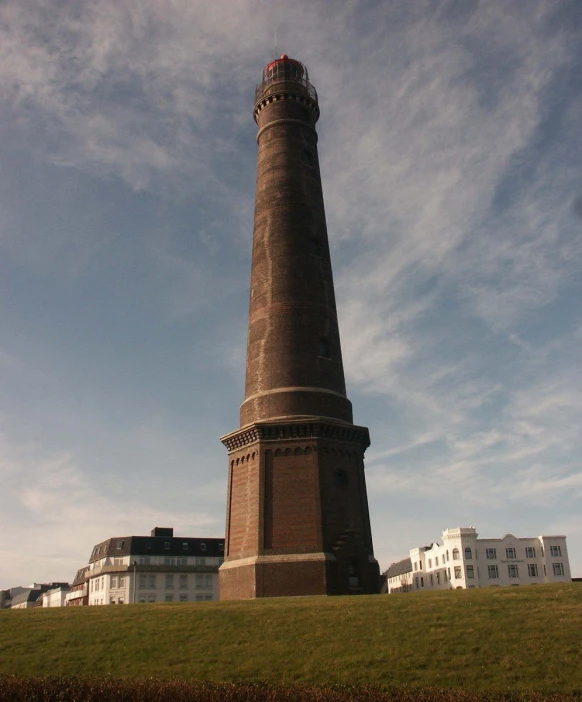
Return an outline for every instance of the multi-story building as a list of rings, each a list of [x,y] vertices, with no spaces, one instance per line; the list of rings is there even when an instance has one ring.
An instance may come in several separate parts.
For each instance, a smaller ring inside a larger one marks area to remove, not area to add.
[[[98,544],[93,548],[88,566],[79,573],[73,584],[77,597],[69,597],[67,604],[72,605],[87,596],[89,605],[122,604],[135,603],[205,601],[218,599],[218,567],[223,562],[224,538],[200,538],[174,537],[172,528],[157,528],[152,529],[151,536],[128,536],[111,538]],[[86,592],[81,588],[86,584]]]
[[[68,583],[55,583],[41,584],[35,583],[29,587],[25,588],[16,588],[13,590],[18,590],[18,594],[14,595],[11,600],[11,609],[20,609],[31,608],[37,606],[42,606],[42,600],[47,592],[55,589],[68,588]]]
[[[81,606],[88,605],[88,589],[89,587],[86,575],[89,569],[89,565],[78,570],[70,590],[65,597],[65,606]]]
[[[565,536],[557,535],[520,538],[508,534],[498,539],[479,539],[474,527],[459,527],[442,531],[443,543],[411,549],[410,558],[393,564],[386,572],[388,593],[411,590],[467,588],[559,582],[571,582],[571,576]]]
[[[68,584],[62,584],[45,592],[42,596],[42,607],[60,607],[65,606],[66,600],[66,596],[69,592],[71,588]]]

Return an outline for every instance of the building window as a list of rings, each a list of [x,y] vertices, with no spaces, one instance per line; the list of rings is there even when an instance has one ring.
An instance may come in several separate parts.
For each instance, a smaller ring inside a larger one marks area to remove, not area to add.
[[[118,579],[117,576],[112,576],[111,579],[111,588],[117,588],[118,584],[117,586]]]
[[[187,584],[187,574],[180,574],[179,579],[179,585],[180,589],[186,589],[188,585]]]
[[[506,548],[506,557],[509,559],[515,559],[516,557],[516,549],[513,547],[510,547]]]
[[[346,487],[348,484],[348,477],[346,471],[342,469],[338,469],[334,471],[333,478],[334,484],[339,487]]]
[[[204,557],[196,557],[195,560],[195,565],[198,566],[202,566],[206,565],[206,558]]]
[[[302,155],[302,162],[306,165],[312,168],[314,164],[314,158],[312,152],[306,149],[304,149]]]
[[[139,588],[143,588],[142,589],[147,587],[147,578],[145,574],[139,574]]]
[[[498,566],[496,565],[489,565],[488,568],[488,577],[491,579],[498,579],[499,577]]]
[[[188,597],[187,593],[180,593],[179,597],[179,601],[182,602],[186,602],[188,601]]]
[[[447,580],[447,573],[446,568],[443,572],[444,576],[444,581],[446,584]]]
[[[449,558],[449,552],[447,549],[446,553],[446,557],[447,563],[450,559]]]
[[[166,574],[165,579],[165,588],[169,589],[173,588],[173,574]]]
[[[123,548],[124,546],[124,542],[125,541],[121,540],[117,542],[117,549],[119,550]]]
[[[486,558],[490,560],[494,560],[497,558],[496,553],[496,549],[494,548],[487,548],[486,551]]]
[[[559,546],[550,546],[550,553],[551,557],[561,557],[561,546],[557,545]]]
[[[460,579],[461,577],[461,568],[460,566],[456,566],[454,567],[455,579]]]
[[[517,564],[509,564],[508,567],[508,574],[510,578],[517,578],[519,577],[518,568]]]
[[[420,588],[419,587],[419,577],[417,576],[415,577],[415,581],[416,589]]]
[[[164,542],[164,549],[166,550],[170,550],[171,546],[170,542]]]
[[[114,565],[123,565],[124,563],[124,559],[122,558],[114,558]]]
[[[164,560],[164,565],[169,566],[175,566],[176,564],[174,557],[165,557]]]
[[[202,594],[196,594],[196,598],[195,598],[197,602],[205,601],[204,600],[204,595]]]
[[[430,583],[432,587],[434,583],[433,579],[433,575],[431,573],[430,578]]]
[[[224,543],[220,543],[219,542],[218,547],[219,552],[223,552],[224,550]]]
[[[189,546],[188,543],[189,542],[183,542],[182,545],[182,549],[183,551],[187,551]]]
[[[187,557],[179,557],[177,560],[178,566],[183,566],[187,565]]]
[[[156,596],[154,595],[149,595],[148,598],[148,603],[154,603],[156,600]]]
[[[459,560],[459,550],[458,548],[454,548],[452,553],[453,559],[454,560]]]
[[[531,577],[538,577],[538,568],[537,564],[528,564],[528,575]]]
[[[124,588],[125,586],[125,577],[123,576],[119,576],[119,588]]]
[[[464,550],[465,559],[467,560],[471,560],[472,558],[472,551],[470,547],[466,547]]]
[[[432,568],[432,559],[428,559],[428,565],[429,569]]]
[[[525,551],[526,553],[526,558],[536,558],[535,547],[526,547]]]
[[[330,358],[329,347],[328,340],[324,338],[321,338],[318,343],[318,356],[325,358]]]
[[[440,574],[438,571],[436,574],[437,585],[440,585]]]
[[[149,556],[144,556],[139,558],[139,564],[142,565],[149,565],[151,562],[151,557]]]
[[[448,579],[451,580],[451,572],[450,567],[447,568],[448,574]]]
[[[151,551],[152,549],[152,544],[151,542],[147,542],[146,545],[146,550]]]
[[[211,594],[205,594],[204,597],[204,601],[212,601],[213,599],[213,595]]]
[[[467,578],[472,579],[474,578],[474,568],[472,565],[468,565],[466,568]]]
[[[413,565],[413,570],[416,571],[417,569],[417,564],[415,561]]]
[[[435,558],[435,567],[439,565],[439,558],[437,555]]]
[[[151,588],[155,588],[156,586],[156,575],[154,574],[149,574],[148,577],[148,587]]]
[[[200,544],[200,550],[202,551],[206,551],[206,542],[205,544],[204,542]]]
[[[560,563],[553,563],[553,574],[556,576],[563,576],[564,574],[564,568],[563,563],[559,562]]]
[[[309,241],[309,253],[314,256],[321,257],[321,247],[317,239],[313,238],[312,237]]]
[[[422,577],[420,578],[421,582],[421,587],[424,587],[424,578]]]
[[[166,593],[165,596],[165,601],[168,602],[173,602],[173,594],[171,593]]]

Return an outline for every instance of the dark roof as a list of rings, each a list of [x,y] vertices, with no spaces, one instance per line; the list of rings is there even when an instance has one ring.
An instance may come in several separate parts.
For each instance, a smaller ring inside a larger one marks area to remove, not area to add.
[[[93,548],[89,562],[93,562],[107,556],[110,557],[130,555],[170,555],[220,557],[224,557],[224,538],[203,538],[156,536],[123,536],[111,538],[98,544]]]
[[[385,574],[387,578],[395,577],[396,576],[405,574],[412,571],[412,565],[411,558],[407,558],[392,564],[389,567]]]

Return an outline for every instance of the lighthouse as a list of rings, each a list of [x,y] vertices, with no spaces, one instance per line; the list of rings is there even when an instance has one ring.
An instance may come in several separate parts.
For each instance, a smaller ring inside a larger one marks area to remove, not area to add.
[[[379,566],[374,557],[364,471],[364,453],[370,442],[368,429],[353,423],[352,406],[346,391],[318,155],[316,125],[320,113],[317,93],[303,64],[284,55],[267,65],[255,93],[254,118],[258,127],[258,150],[248,329],[245,396],[240,409],[240,428],[221,438],[229,454],[225,555],[219,574],[221,600],[284,596],[374,593],[379,589]]]

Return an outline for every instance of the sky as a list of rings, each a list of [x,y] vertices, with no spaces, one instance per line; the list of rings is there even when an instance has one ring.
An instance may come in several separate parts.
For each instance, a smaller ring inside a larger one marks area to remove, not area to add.
[[[482,538],[566,534],[573,575],[582,576],[582,177],[582,4],[576,0],[414,0],[367,1],[193,0],[3,0],[0,11],[0,587],[72,579],[96,543],[112,536],[148,534],[154,526],[173,526],[177,536],[223,536],[228,456],[218,437],[236,429],[243,392],[256,159],[256,126],[252,117],[254,90],[265,64],[284,52],[306,64],[320,98],[319,151],[347,385],[356,423],[371,428],[366,470],[375,552],[382,570],[417,546],[439,541],[444,528],[474,525]]]

